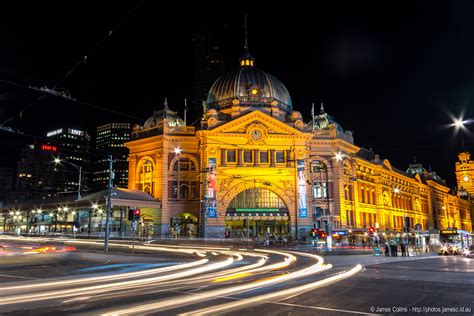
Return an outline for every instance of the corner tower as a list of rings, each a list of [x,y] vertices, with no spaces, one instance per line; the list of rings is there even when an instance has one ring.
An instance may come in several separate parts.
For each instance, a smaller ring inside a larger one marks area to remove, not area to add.
[[[458,154],[458,160],[455,165],[456,171],[456,176],[458,188],[459,191],[466,190],[470,197],[474,195],[474,160],[471,159],[471,155],[468,151],[464,150]]]

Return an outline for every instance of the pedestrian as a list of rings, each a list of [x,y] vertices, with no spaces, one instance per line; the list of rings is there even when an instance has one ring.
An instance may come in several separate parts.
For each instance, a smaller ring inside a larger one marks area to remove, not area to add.
[[[389,247],[388,243],[385,243],[385,249],[384,247],[385,256],[389,257],[390,256],[389,251]]]
[[[402,255],[402,257],[405,257],[405,247],[404,243],[400,242],[400,246]]]

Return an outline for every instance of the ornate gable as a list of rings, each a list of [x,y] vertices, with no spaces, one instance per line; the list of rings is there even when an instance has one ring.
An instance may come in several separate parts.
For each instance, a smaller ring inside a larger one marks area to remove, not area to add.
[[[273,134],[278,135],[303,135],[304,133],[262,112],[258,110],[253,111],[208,131],[214,133],[242,133],[253,134],[249,135],[256,140],[262,136],[265,136]]]

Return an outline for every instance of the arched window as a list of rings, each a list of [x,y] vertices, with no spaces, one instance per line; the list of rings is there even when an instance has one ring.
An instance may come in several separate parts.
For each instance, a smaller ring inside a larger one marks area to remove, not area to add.
[[[177,171],[196,171],[196,166],[194,162],[188,158],[180,158],[174,162],[172,170]]]
[[[154,180],[153,176],[154,168],[153,163],[150,159],[146,159],[139,164],[138,177],[139,181],[138,185],[138,189],[144,192],[148,193],[153,194],[153,188]]]
[[[179,198],[188,198],[189,196],[189,189],[187,185],[181,185],[179,191]]]
[[[286,208],[286,206],[282,199],[276,194],[268,189],[258,188],[253,188],[241,192],[233,199],[229,205],[229,208],[238,209],[253,209],[260,208],[258,209],[273,208]]]

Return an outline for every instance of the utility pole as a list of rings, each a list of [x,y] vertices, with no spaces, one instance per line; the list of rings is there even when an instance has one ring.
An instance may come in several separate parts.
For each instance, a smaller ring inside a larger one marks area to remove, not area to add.
[[[108,252],[109,235],[109,231],[110,215],[112,207],[111,199],[112,193],[114,175],[113,170],[113,162],[112,155],[109,155],[108,162],[109,160],[109,176],[108,191],[107,200],[106,221],[105,229],[104,248],[104,252]]]

